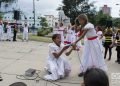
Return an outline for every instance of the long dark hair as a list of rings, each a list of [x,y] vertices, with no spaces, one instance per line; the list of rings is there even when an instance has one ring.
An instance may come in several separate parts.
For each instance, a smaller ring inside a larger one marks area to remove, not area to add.
[[[88,23],[88,18],[86,14],[80,14],[78,17],[78,19],[81,19],[85,21],[86,22],[82,25],[80,26],[83,27]]]

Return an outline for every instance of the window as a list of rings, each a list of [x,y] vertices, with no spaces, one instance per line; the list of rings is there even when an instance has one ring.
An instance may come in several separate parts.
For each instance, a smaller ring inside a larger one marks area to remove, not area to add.
[[[31,19],[31,17],[28,18]]]
[[[36,25],[39,26],[39,24]]]
[[[5,19],[7,18],[5,17],[4,17]]]
[[[29,24],[30,26],[32,25],[30,24]]]

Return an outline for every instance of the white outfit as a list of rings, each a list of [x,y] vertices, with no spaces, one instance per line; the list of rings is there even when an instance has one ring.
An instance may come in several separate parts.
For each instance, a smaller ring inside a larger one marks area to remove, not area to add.
[[[70,44],[73,43],[74,39],[74,31],[70,29],[67,30],[66,41],[65,39],[66,44]]]
[[[4,26],[0,25],[0,42],[3,38],[3,34],[4,30],[3,32],[3,27]]]
[[[54,27],[53,32],[53,34],[58,34],[58,27]]]
[[[81,40],[78,42],[77,42],[76,46],[77,44],[77,49],[80,49],[82,47]],[[78,32],[76,33],[75,34],[75,41],[79,39],[79,32]]]
[[[59,27],[58,32],[58,34],[62,35],[61,36],[61,40],[63,44],[64,42],[64,27]]]
[[[7,39],[10,40],[11,40],[12,34],[11,26],[9,25],[7,25]]]
[[[96,38],[95,39],[89,40],[87,39],[85,42],[84,50],[83,51],[82,60],[80,66],[81,72],[85,72],[87,69],[92,67],[99,68],[106,71],[107,69],[104,59],[102,52],[101,45],[98,39]],[[94,25],[90,23],[88,23],[88,25],[87,23],[83,29],[84,30],[88,30],[86,34],[86,38],[92,38],[96,36],[97,37],[96,30],[95,32]]]
[[[48,80],[57,80],[61,78],[64,78],[67,74],[68,76],[71,70],[71,68],[69,62],[65,59],[63,54],[65,53],[63,53],[57,60],[54,56],[53,53],[56,53],[61,51],[64,46],[62,43],[60,47],[58,47],[55,43],[51,43],[50,45],[49,43],[49,55],[47,63],[47,71],[51,72],[51,74],[50,75],[46,75],[44,78]]]
[[[103,31],[98,31],[97,34],[99,41],[100,39],[101,46],[102,44],[102,39],[99,38],[101,38],[103,33],[101,32]]]
[[[24,27],[23,30],[23,40],[28,40],[28,27]]]

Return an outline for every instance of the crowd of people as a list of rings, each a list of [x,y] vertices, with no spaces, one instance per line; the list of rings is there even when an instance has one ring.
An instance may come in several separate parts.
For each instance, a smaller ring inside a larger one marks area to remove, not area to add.
[[[46,65],[45,70],[49,73],[43,77],[47,80],[58,80],[67,76],[69,76],[70,72],[72,71],[71,68],[69,61],[65,58],[65,55],[68,56],[70,55],[72,51],[79,51],[82,46],[81,41],[82,39],[86,40],[84,42],[83,52],[80,64],[80,74],[78,74],[79,77],[84,76],[84,82],[87,84],[84,86],[109,86],[109,82],[108,78],[106,74],[107,70],[107,67],[105,61],[108,49],[109,51],[109,56],[108,61],[111,61],[112,49],[115,45],[117,48],[116,47],[117,54],[117,58],[116,62],[120,64],[120,31],[118,28],[117,33],[116,33],[112,31],[112,27],[107,27],[107,29],[103,32],[102,28],[99,26],[94,27],[94,25],[88,21],[88,19],[86,15],[85,14],[81,14],[76,18],[75,23],[70,25],[66,28],[64,27],[62,23],[61,22],[59,27],[57,23],[54,29],[53,30],[53,34],[52,39],[53,41],[54,42],[49,44],[49,53],[47,63],[47,67]],[[101,78],[102,76],[104,82],[101,82],[101,80],[97,80]],[[104,84],[102,85],[98,85],[97,81],[100,84]],[[105,49],[105,54],[104,51],[103,46]],[[103,38],[105,38],[104,42],[103,39]],[[102,73],[103,74],[98,74],[98,73]],[[90,69],[92,72],[89,71]],[[92,76],[96,75],[95,76],[95,77]],[[79,21],[79,25],[78,23]],[[89,72],[89,74],[87,73]],[[100,71],[102,72],[99,72]],[[95,81],[92,81],[93,80]]]
[[[4,24],[1,20],[0,22],[0,41],[17,41],[17,37],[16,39],[17,35],[17,34],[19,30],[18,24],[16,22],[14,25],[10,25],[10,23],[8,22]],[[27,23],[25,23],[23,27],[22,25],[23,36],[22,40],[23,38],[23,41],[28,41],[28,35],[29,37],[28,32],[29,31],[28,28]],[[5,32],[5,30],[6,30],[6,31]]]

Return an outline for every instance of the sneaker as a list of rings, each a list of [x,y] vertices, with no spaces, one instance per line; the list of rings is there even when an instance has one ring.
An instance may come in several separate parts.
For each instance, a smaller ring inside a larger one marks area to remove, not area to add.
[[[78,77],[83,77],[84,73],[83,72],[79,74],[78,73]]]
[[[117,60],[114,62],[118,63],[120,61]]]
[[[3,81],[2,77],[0,75],[0,81]]]

